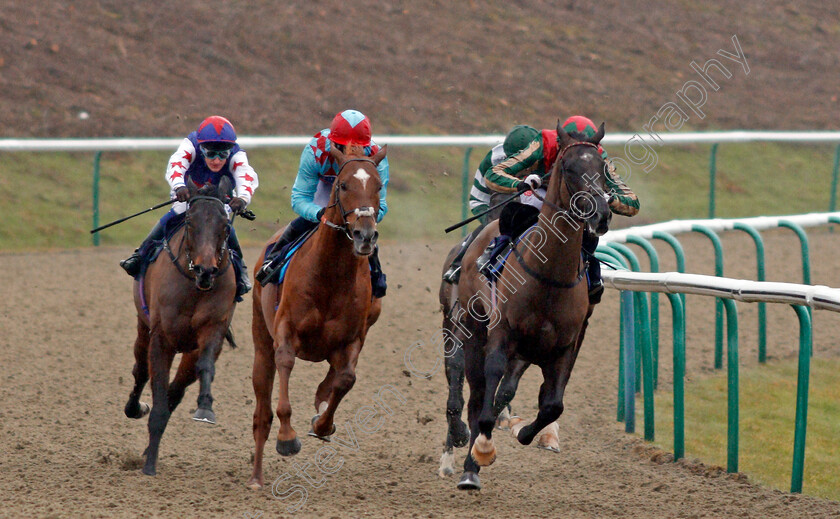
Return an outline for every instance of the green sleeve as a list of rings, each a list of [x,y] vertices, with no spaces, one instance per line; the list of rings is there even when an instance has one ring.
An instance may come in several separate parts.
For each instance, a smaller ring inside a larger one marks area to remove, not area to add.
[[[528,144],[524,149],[506,158],[501,162],[487,171],[485,179],[488,188],[498,192],[511,193],[516,192],[523,178],[539,169],[543,156],[542,138],[540,136]]]

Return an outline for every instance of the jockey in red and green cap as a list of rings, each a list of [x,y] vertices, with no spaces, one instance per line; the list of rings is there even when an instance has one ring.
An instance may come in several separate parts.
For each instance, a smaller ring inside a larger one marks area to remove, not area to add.
[[[516,193],[524,182],[533,190],[539,189],[543,178],[550,170],[557,158],[559,151],[557,130],[544,129],[538,132],[529,126],[520,125],[513,128],[504,141],[512,144],[499,153],[498,146],[489,153],[482,165],[490,159],[493,166],[477,170],[470,203],[475,215],[485,210],[492,193]],[[610,163],[606,152],[599,145],[598,149],[609,165],[606,177],[607,186],[610,192],[610,208],[615,213],[629,217],[637,214],[640,206],[637,197],[615,173],[615,169]],[[561,125],[564,131],[580,141],[596,136],[597,128],[591,120],[582,116],[571,116]],[[477,262],[485,275],[492,275],[489,269],[497,255],[506,248],[514,237],[501,234],[492,241]],[[598,261],[592,256],[589,261],[590,300],[593,305],[599,302],[603,289]],[[589,255],[593,255],[598,242],[597,236],[584,233],[583,248]],[[458,265],[454,264],[444,275],[444,280],[457,283]],[[520,201],[533,206],[542,204],[527,191],[520,197]],[[472,240],[468,239],[462,244],[464,252]],[[456,259],[463,256],[459,254]]]

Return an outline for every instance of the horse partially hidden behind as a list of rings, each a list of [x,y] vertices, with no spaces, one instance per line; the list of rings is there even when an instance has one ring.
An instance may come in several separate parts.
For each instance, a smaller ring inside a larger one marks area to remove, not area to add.
[[[492,464],[496,456],[492,433],[498,415],[513,399],[519,379],[531,363],[541,367],[544,381],[539,391],[539,412],[533,423],[513,425],[512,430],[521,444],[528,445],[546,427],[553,424],[562,412],[564,391],[583,340],[588,320],[593,308],[589,303],[581,245],[584,228],[601,236],[607,231],[611,215],[606,194],[605,164],[596,147],[605,134],[603,123],[595,136],[585,141],[576,141],[558,125],[558,144],[561,151],[552,167],[544,202],[536,225],[513,250],[499,279],[492,283],[477,271],[476,260],[492,238],[498,234],[498,221],[490,223],[473,242],[465,255],[459,285],[441,286],[440,297],[444,312],[444,326],[463,348],[463,357],[456,352],[445,360],[450,390],[447,411],[448,427],[447,448],[442,459],[441,475],[448,473],[444,458],[451,455],[451,447],[465,445],[468,432],[470,449],[458,489],[481,489],[478,474],[480,467]],[[461,394],[463,369],[470,387],[467,430],[460,417],[463,401]]]
[[[262,286],[255,282],[252,326],[255,355],[252,377],[256,400],[253,422],[253,432],[256,446],[252,476],[248,482],[249,487],[257,489],[264,485],[262,464],[265,444],[269,435],[272,421],[271,402],[275,370],[279,375],[279,398],[276,413],[280,423],[276,449],[283,457],[299,453],[302,446],[290,421],[292,411],[289,399],[289,380],[296,358],[313,362],[328,361],[329,370],[315,392],[314,406],[317,414],[312,418],[310,435],[326,440],[335,431],[334,414],[340,402],[355,383],[355,368],[368,331],[378,318],[381,310],[381,299],[372,299],[368,256],[373,252],[378,236],[376,221],[382,184],[376,167],[386,156],[386,147],[368,159],[360,147],[349,146],[344,154],[334,146],[329,153],[339,166],[329,202],[319,227],[295,254],[288,265],[284,283]],[[276,242],[282,232],[281,228],[266,245]],[[264,253],[255,264],[262,264]]]
[[[150,264],[145,273],[134,283],[134,297],[137,310],[137,336],[134,347],[135,363],[133,371],[135,384],[125,408],[125,414],[130,418],[140,418],[149,413],[149,440],[143,474],[155,475],[160,441],[172,412],[183,398],[186,387],[200,378],[198,408],[193,418],[198,421],[216,423],[212,407],[211,383],[215,373],[215,362],[220,353],[223,339],[228,338],[234,344],[228,330],[235,308],[236,281],[227,244],[230,225],[222,197],[231,187],[224,178],[219,187],[210,185],[199,188],[190,180],[188,186],[191,196],[183,224],[164,244],[164,251],[167,255]],[[153,407],[139,401],[141,393],[151,374]],[[176,374],[170,385],[169,374],[175,353],[183,353]]]

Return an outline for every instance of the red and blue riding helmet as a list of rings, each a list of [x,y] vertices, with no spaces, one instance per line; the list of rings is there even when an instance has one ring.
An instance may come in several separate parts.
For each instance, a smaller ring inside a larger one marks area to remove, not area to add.
[[[345,110],[334,117],[329,129],[330,131],[329,138],[333,143],[343,145],[349,145],[366,146],[370,145],[371,139],[371,124],[369,119],[365,115],[358,111],[354,110]]]
[[[197,133],[197,142],[201,144],[210,143],[217,143],[218,146],[230,148],[235,144],[237,138],[235,130],[229,120],[223,117],[214,115],[207,118],[198,126]]]

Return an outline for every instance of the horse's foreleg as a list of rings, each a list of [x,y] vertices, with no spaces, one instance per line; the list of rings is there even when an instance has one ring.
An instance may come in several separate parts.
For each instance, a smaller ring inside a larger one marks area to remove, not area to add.
[[[155,475],[160,441],[171,414],[169,408],[168,398],[169,380],[169,373],[174,356],[172,352],[164,348],[163,341],[158,332],[152,331],[149,349],[149,362],[151,374],[153,402],[148,424],[149,436],[149,442],[146,452],[146,458],[143,473],[147,475]]]
[[[469,450],[464,462],[464,471],[456,487],[465,490],[481,488],[479,477],[480,466],[475,461],[472,454],[474,444],[479,434],[478,422],[481,411],[485,393],[484,360],[480,345],[472,345],[472,347],[465,347],[465,371],[470,390],[470,395],[467,406],[470,437]]]
[[[325,377],[319,385],[316,391],[314,404],[317,415],[318,414],[322,413],[328,405],[328,400],[334,384],[335,370],[331,365]]]
[[[456,447],[464,447],[469,440],[469,431],[461,416],[465,403],[463,395],[465,360],[463,348],[457,348],[452,355],[444,358],[446,376],[448,384],[448,396],[446,414],[448,426],[448,433],[447,444]]]
[[[197,375],[195,366],[198,359],[198,351],[194,351],[189,353],[184,354],[180,360],[176,374],[169,386],[168,395],[169,409],[172,413],[183,398],[186,388],[197,379]]]
[[[503,349],[505,337],[504,333],[495,333],[490,337],[486,347],[484,363],[484,390],[483,401],[478,419],[479,434],[471,449],[471,453],[476,462],[482,466],[488,466],[496,460],[496,449],[492,437],[492,433],[496,418],[494,411],[494,398],[505,369],[507,357]]]
[[[325,438],[333,434],[335,430],[334,419],[335,412],[340,402],[353,386],[356,380],[355,370],[362,344],[361,339],[355,341],[342,350],[335,352],[328,360],[331,367],[335,372],[332,382],[333,382],[326,407],[322,412],[319,408],[319,413],[313,420],[311,433],[320,438]]]
[[[197,409],[193,416],[193,420],[212,424],[216,423],[215,414],[212,409],[213,400],[211,387],[215,374],[215,362],[221,351],[222,341],[228,326],[224,326],[219,332],[210,332],[208,336],[199,341],[199,355],[195,367],[200,384],[199,394],[197,400]]]
[[[567,384],[577,356],[580,341],[566,348],[555,362],[542,367],[544,381],[540,388],[539,401],[539,411],[534,422],[523,427],[517,434],[518,441],[524,445],[529,445],[541,430],[559,418],[564,409],[563,400],[565,388]]]
[[[506,366],[504,375],[500,383],[495,399],[493,410],[495,416],[499,417],[502,412],[510,403],[514,397],[521,377],[530,365],[527,361],[517,358],[509,360]],[[499,422],[498,427],[503,428],[510,425],[508,417],[508,423],[506,424]]]
[[[273,341],[266,327],[258,299],[255,295],[252,327],[252,333],[255,351],[252,372],[252,382],[255,395],[256,404],[253,417],[253,434],[255,442],[255,451],[252,475],[247,484],[252,489],[261,489],[264,484],[262,464],[265,444],[269,436],[273,415],[271,408],[271,398],[274,384],[275,368]]]
[[[138,316],[137,333],[137,337],[135,341],[134,348],[135,364],[132,371],[135,381],[134,387],[124,408],[124,412],[127,417],[137,419],[141,418],[150,412],[150,406],[145,403],[141,403],[139,399],[144,388],[149,378],[149,359],[148,355],[149,343],[149,329]]]
[[[296,357],[293,349],[287,340],[282,340],[275,343],[274,356],[274,361],[279,378],[278,403],[276,413],[279,420],[279,427],[276,451],[283,456],[290,456],[298,453],[301,448],[301,444],[292,425],[290,420],[292,412],[289,394],[289,382],[290,374],[294,366]]]

